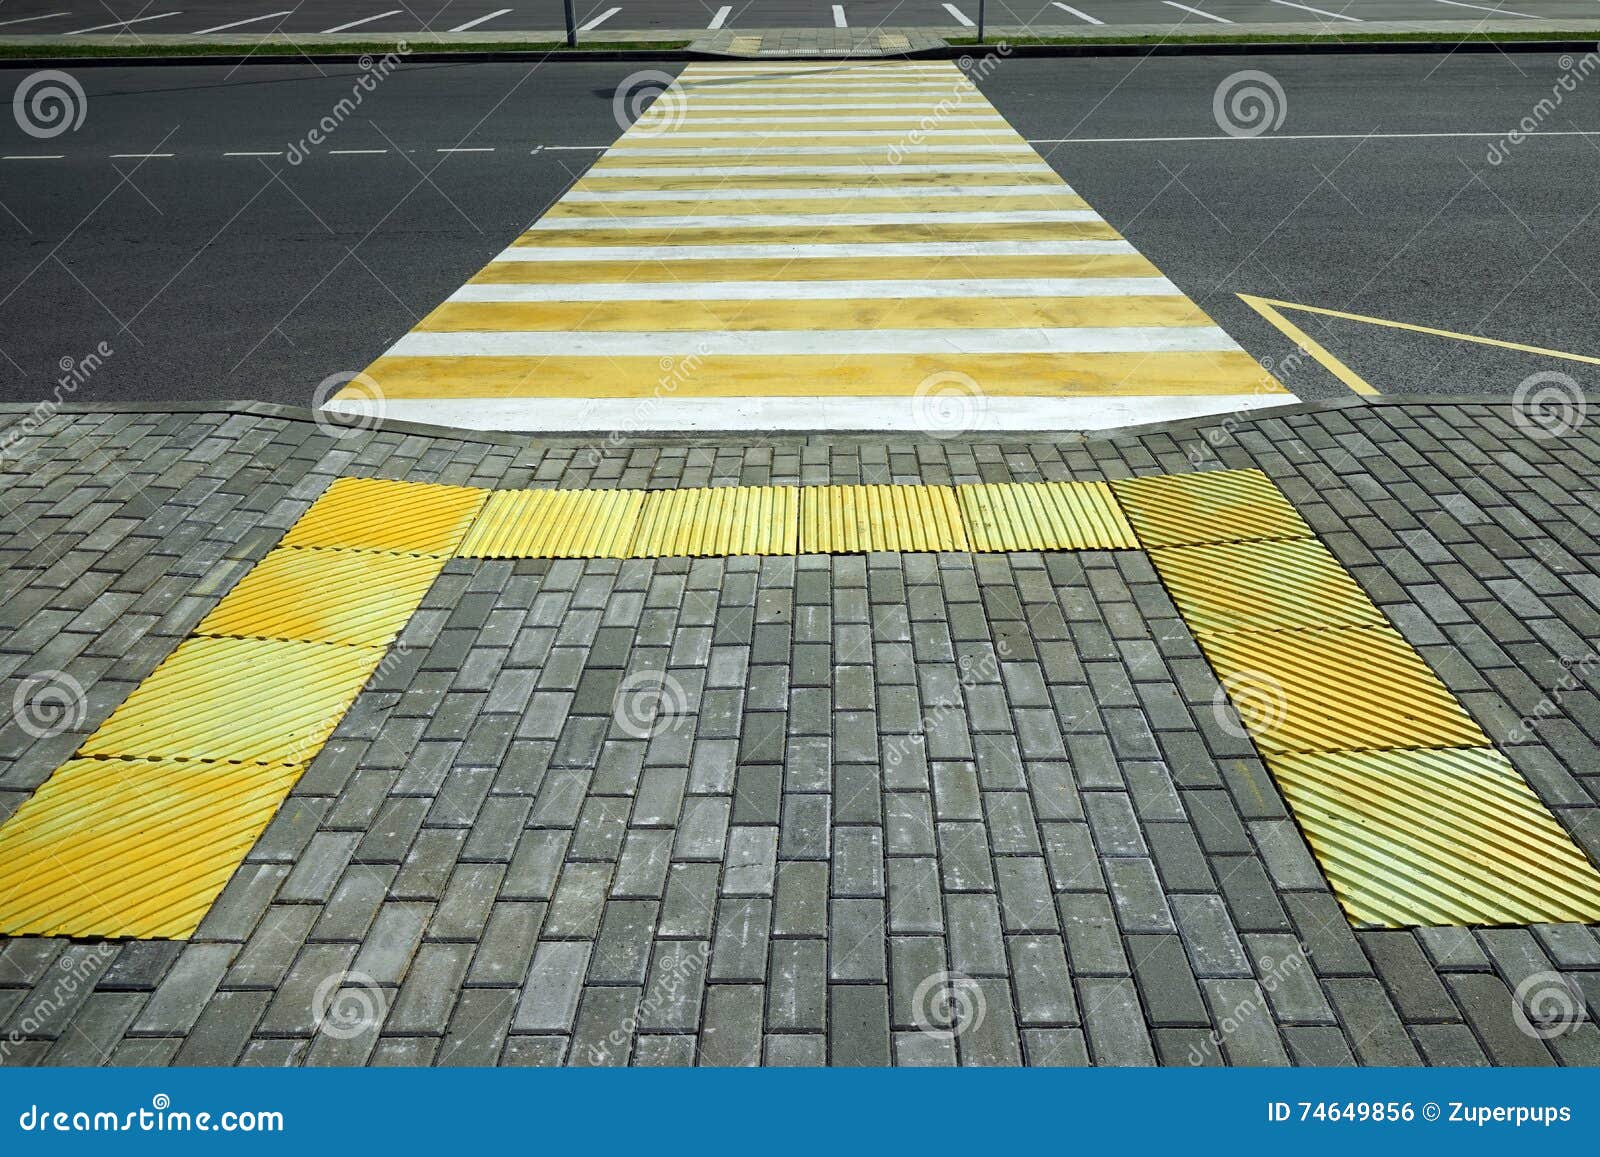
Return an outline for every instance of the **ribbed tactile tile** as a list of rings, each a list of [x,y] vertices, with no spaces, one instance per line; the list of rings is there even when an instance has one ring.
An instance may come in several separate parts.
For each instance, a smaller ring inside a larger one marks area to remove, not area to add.
[[[201,637],[188,639],[143,682],[82,747],[80,755],[177,759],[203,759],[250,763],[298,763],[309,759],[325,742],[379,662],[385,649],[269,640]]]
[[[646,499],[631,554],[638,557],[762,555],[793,555],[798,548],[799,490],[796,486],[691,488],[651,492]]]
[[[375,479],[343,478],[336,480],[291,529],[281,543],[286,546],[337,547],[444,556],[453,555],[489,492],[474,488]]]
[[[373,646],[391,642],[412,615],[442,567],[444,561],[436,557],[353,550],[281,548],[268,554],[246,575],[196,629],[198,634]]]
[[[1286,631],[1198,631],[1195,636],[1258,746],[1267,753],[1359,750],[1363,749],[1489,746],[1489,740],[1411,647],[1390,627]]]
[[[805,487],[801,493],[800,553],[826,553],[966,551],[970,548],[953,488],[930,486],[848,485]]]
[[[1268,762],[1348,916],[1357,924],[1383,926],[1600,922],[1600,875],[1504,757],[1491,749],[1363,752],[1268,757]]]
[[[301,767],[81,759],[64,764],[0,829],[0,935],[184,938],[189,937],[302,772]]]
[[[979,551],[1132,549],[1139,545],[1108,485],[1102,482],[1011,483],[958,485],[955,489],[972,549]]]
[[[1268,630],[1350,626],[1386,626],[1387,620],[1333,555],[1315,539],[1300,539],[1163,548],[1150,551],[1150,558],[1191,630],[1261,629]]]
[[[460,556],[498,558],[628,558],[646,493],[636,490],[526,490],[493,492],[459,549]]]
[[[1312,537],[1312,532],[1267,475],[1259,470],[1232,470],[1151,476],[1113,481],[1111,485],[1144,547],[1153,547],[1275,539]]]

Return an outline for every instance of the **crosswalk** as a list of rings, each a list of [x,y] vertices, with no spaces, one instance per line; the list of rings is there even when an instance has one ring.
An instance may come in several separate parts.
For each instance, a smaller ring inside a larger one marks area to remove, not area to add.
[[[335,408],[378,390],[386,416],[468,427],[539,431],[866,430],[1092,429],[1284,404],[1295,399],[1055,173],[956,67],[946,62],[801,66],[738,63],[692,65],[545,215],[372,364]]]

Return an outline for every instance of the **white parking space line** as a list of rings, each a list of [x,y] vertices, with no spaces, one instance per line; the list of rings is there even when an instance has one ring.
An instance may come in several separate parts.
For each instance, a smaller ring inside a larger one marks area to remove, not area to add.
[[[67,12],[58,12],[54,13],[36,15],[16,18],[0,21],[0,26],[56,18],[71,15]]]
[[[109,159],[168,159],[173,157],[174,153],[133,153],[129,154],[111,154]]]
[[[469,153],[484,153],[496,151],[494,147],[441,147],[436,149],[436,152],[446,154]]]
[[[181,10],[116,21],[87,28],[74,30],[64,34],[73,35],[85,34],[108,29],[125,27],[134,24],[157,20],[181,14]]]
[[[284,10],[259,16],[243,19],[226,24],[195,31],[190,35],[201,35],[219,32],[267,20],[285,17],[293,14],[293,10]]]
[[[244,157],[248,158],[257,157],[278,157],[283,155],[281,151],[234,151],[222,153],[223,157]]]
[[[380,155],[388,153],[388,149],[331,149],[326,151],[331,155]]]
[[[471,20],[449,29],[450,32],[464,32],[501,16],[508,14],[514,10],[508,8],[503,8]]]
[[[1493,13],[1499,15],[1529,19],[1538,18],[1533,15],[1499,8],[1463,2],[1463,0],[1434,0],[1437,2],[1455,7],[1464,8]]]
[[[589,31],[598,27],[620,11],[620,7],[612,7],[602,12],[584,24],[580,26],[579,31]]]
[[[1231,24],[1231,20],[1172,0],[1161,0],[1167,6],[1220,23]]]
[[[50,154],[48,155],[6,155],[0,158],[0,160],[9,161],[54,160],[64,159],[64,155],[60,154]]]
[[[1355,22],[1362,22],[1361,18],[1341,13],[1329,11],[1294,2],[1290,0],[1270,0],[1270,2],[1333,19]]]
[[[390,17],[402,14],[402,9],[395,9],[353,21],[323,30],[321,34],[331,34],[340,32]]]
[[[732,10],[731,6],[723,6],[718,9],[707,26],[710,30],[720,29],[726,21]]]
[[[1094,25],[1103,25],[1103,21],[1058,0],[1053,0],[1053,5],[1087,23]]]
[[[832,5],[832,12],[835,28],[843,28],[848,26],[847,19],[843,5]]]
[[[958,23],[964,27],[974,27],[975,23],[953,4],[945,2],[942,6]]]

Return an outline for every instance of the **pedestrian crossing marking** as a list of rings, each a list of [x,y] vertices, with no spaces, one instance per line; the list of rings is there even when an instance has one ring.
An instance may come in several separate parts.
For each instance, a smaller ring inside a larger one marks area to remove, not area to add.
[[[946,62],[854,62],[800,66],[785,64],[692,64],[544,215],[368,368],[361,387],[333,403],[375,405],[382,416],[478,427],[547,431],[782,429],[926,430],[923,400],[962,391],[970,429],[1067,430],[1259,408],[1296,400],[1197,305],[1150,263],[1024,140],[961,70]]]

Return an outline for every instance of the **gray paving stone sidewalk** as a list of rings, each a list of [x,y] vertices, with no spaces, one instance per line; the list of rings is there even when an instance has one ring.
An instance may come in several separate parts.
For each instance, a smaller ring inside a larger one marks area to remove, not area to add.
[[[1600,1064],[1600,938],[1593,927],[1352,931],[1252,746],[1217,708],[1217,682],[1143,555],[1106,553],[450,563],[402,637],[403,652],[361,696],[189,943],[0,939],[0,1060],[7,1064]],[[1263,468],[1489,732],[1591,857],[1600,858],[1600,711],[1592,642],[1600,633],[1600,443],[1591,424],[1556,438],[1534,438],[1503,404],[1324,407],[1096,441],[818,439],[604,447],[371,430],[337,440],[310,421],[252,413],[64,413],[25,429],[20,411],[0,412],[0,703],[38,672],[61,671],[86,688],[87,708],[62,733],[37,739],[13,719],[0,729],[0,815],[19,805],[337,476],[360,475],[497,487],[1020,481],[1105,478],[1215,466]],[[1588,1013],[1548,1040],[1518,1030],[1513,991],[1552,972],[1586,995]],[[644,728],[613,716],[620,685],[645,671],[673,690]]]

